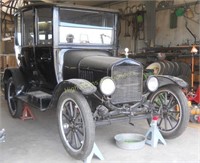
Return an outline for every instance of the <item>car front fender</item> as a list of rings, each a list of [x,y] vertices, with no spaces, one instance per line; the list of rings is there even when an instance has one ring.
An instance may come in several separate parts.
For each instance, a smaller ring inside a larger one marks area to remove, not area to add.
[[[182,79],[177,77],[166,75],[156,75],[158,76],[154,76],[158,79],[159,84],[159,88],[160,87],[171,84],[175,84],[182,88],[187,88],[189,86],[187,82],[186,82]]]
[[[84,95],[90,95],[96,92],[97,88],[90,82],[84,79],[68,79],[70,80],[65,80],[59,83],[54,90],[52,97],[51,104],[50,102],[49,108],[52,108],[56,106],[57,104],[57,102],[61,94],[66,91],[71,92],[78,90],[79,91]]]

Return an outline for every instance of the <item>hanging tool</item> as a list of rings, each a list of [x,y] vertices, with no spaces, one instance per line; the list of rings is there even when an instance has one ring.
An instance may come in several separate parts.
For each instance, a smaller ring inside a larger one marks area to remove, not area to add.
[[[124,18],[125,22],[125,33],[124,37],[130,37],[129,29],[130,23],[129,17],[127,16]],[[129,14],[131,13],[131,9],[128,5],[128,1],[127,4],[127,6],[124,11],[124,13],[123,11],[124,15]]]
[[[138,36],[139,40],[144,40],[144,12],[140,11],[142,12],[138,12],[137,15],[138,32]]]
[[[177,28],[177,17],[175,11],[172,11],[170,14],[170,29],[174,29]]]
[[[188,28],[188,24],[186,20],[185,26],[189,33],[193,36],[194,40],[194,44],[196,44],[196,38],[195,34],[193,34],[191,30]]]
[[[129,29],[130,23],[130,22],[127,17],[125,20],[125,33],[124,37],[130,37]]]
[[[134,36],[134,52],[136,52],[137,46],[137,42],[138,38],[140,40],[144,40],[145,36],[144,31],[144,11],[138,11],[133,15],[132,20],[132,39]]]

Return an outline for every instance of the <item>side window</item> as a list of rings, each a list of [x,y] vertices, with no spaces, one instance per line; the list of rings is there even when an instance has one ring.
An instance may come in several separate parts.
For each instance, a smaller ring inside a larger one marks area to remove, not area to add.
[[[16,16],[15,23],[16,24],[15,27],[16,28],[15,31],[15,45],[20,46],[21,46],[21,15],[20,14]]]
[[[37,21],[38,31],[37,40],[38,40],[37,44],[41,45],[46,44],[52,44],[52,8],[40,8],[38,9],[37,10]]]
[[[24,12],[23,21],[23,45],[33,45],[34,41],[34,37],[33,26],[34,28],[33,23],[34,25],[33,20],[34,20],[33,17],[33,10],[29,10],[31,11],[26,11]]]

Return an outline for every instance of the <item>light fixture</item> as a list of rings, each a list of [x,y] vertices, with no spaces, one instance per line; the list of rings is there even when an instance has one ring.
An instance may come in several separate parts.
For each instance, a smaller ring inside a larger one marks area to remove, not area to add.
[[[191,53],[195,54],[199,51],[198,50],[195,46],[196,45],[193,45],[191,51]]]

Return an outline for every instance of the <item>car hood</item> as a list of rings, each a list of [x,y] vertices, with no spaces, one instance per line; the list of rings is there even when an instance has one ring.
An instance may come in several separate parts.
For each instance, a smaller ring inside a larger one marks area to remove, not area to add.
[[[124,59],[121,58],[105,56],[88,56],[90,57],[86,57],[82,59],[79,63],[79,69],[83,70],[84,68],[84,70],[95,71],[103,71],[108,73],[109,71],[112,67],[112,65]]]

